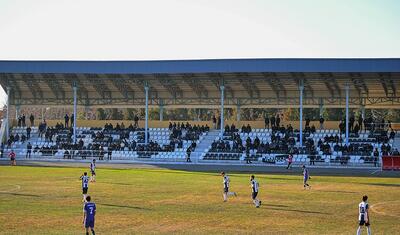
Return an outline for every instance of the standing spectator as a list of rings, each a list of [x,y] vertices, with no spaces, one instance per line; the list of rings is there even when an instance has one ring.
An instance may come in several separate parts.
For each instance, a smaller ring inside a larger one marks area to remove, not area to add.
[[[25,127],[26,125],[26,118],[25,114],[23,114],[22,119],[22,126]]]
[[[26,130],[27,135],[27,139],[30,139],[31,129],[31,127],[27,127]]]
[[[221,118],[222,117],[218,116],[217,121],[217,128],[220,129],[221,127]]]
[[[137,129],[139,126],[138,124],[139,118],[136,114],[134,117],[134,125]]]
[[[355,119],[354,115],[351,115],[350,119],[349,120],[349,128],[350,132],[353,131],[354,127]]]
[[[14,166],[16,165],[16,155],[14,151],[12,149],[10,153],[9,152],[9,156],[11,163],[11,165]]]
[[[34,126],[34,121],[35,119],[32,113],[30,116],[30,120],[31,126]]]
[[[27,147],[26,159],[27,158],[31,158],[31,156],[32,146],[30,142],[28,142]]]
[[[65,128],[68,128],[69,124],[69,117],[67,113],[64,117],[65,123]]]
[[[280,122],[281,120],[279,114],[277,114],[276,119],[276,127],[280,128],[278,127],[280,127]]]
[[[22,123],[22,119],[20,115],[18,118],[18,124],[17,122],[18,127],[21,127]]]
[[[212,120],[213,124],[213,128],[216,129],[217,129],[217,120],[214,114]]]
[[[191,147],[188,147],[187,150],[186,162],[191,162],[190,156],[191,154]]]
[[[72,128],[74,125],[74,114],[72,114],[70,118],[70,127]]]
[[[377,168],[379,156],[379,152],[377,148],[375,148],[375,151],[373,153],[374,159],[373,160],[375,168],[376,166]]]
[[[268,128],[269,130],[269,117],[267,116],[266,115],[264,120],[265,126],[266,130]]]
[[[275,126],[275,117],[273,114],[270,119],[271,128],[274,128]]]
[[[320,130],[324,129],[324,121],[325,121],[322,115],[321,115],[319,120],[320,126]]]
[[[360,114],[358,118],[358,123],[360,130],[362,130],[363,120],[363,118]]]
[[[309,117],[308,116],[305,120],[305,127],[309,127],[310,125],[310,121],[311,121]]]

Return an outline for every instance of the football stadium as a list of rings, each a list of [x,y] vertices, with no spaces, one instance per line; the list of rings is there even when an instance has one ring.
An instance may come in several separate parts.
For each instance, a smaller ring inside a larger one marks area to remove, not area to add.
[[[168,54],[164,59],[140,59],[128,53],[133,59],[108,59],[101,54],[122,41],[115,40],[98,49],[101,56],[94,59],[70,59],[86,50],[61,39],[65,34],[56,39],[65,47],[65,59],[13,58],[14,53],[28,53],[18,37],[7,45],[0,38],[0,48],[7,56],[0,56],[0,100],[5,99],[0,114],[0,234],[266,234],[400,234],[400,75],[400,53],[396,56],[366,56],[353,52],[343,56],[320,56],[316,51],[328,49],[315,47],[303,58],[296,56],[255,55],[238,53],[239,57],[226,57],[222,49],[218,58],[198,56],[202,50],[214,51],[213,42],[206,42],[197,48],[199,53],[190,58]],[[184,6],[194,14],[206,14],[212,24],[198,23],[212,28],[215,21],[218,29],[225,32],[218,24],[225,19],[213,18],[214,12],[200,4],[192,8],[170,1],[171,6]],[[242,12],[230,15],[231,6],[214,5],[231,20],[242,19],[247,28],[254,26],[239,16],[250,16]],[[178,40],[172,25],[167,34],[158,23],[155,31],[165,32],[160,41]],[[5,9],[13,9],[10,2],[0,13],[0,21],[4,18],[12,26],[18,25]],[[153,39],[139,27],[135,38]],[[240,42],[237,46],[254,43],[257,50],[263,47],[254,40]],[[77,27],[91,21],[86,18],[78,23],[66,23]],[[0,32],[14,32],[1,23]],[[156,11],[153,16],[158,20],[164,17],[163,13]],[[85,32],[100,24],[92,22],[91,27],[82,26]],[[35,33],[31,40],[47,40]],[[179,46],[165,43],[179,54]],[[145,2],[132,4],[145,10]],[[256,33],[250,29],[234,35]],[[151,22],[141,22],[145,28],[153,26]],[[135,48],[144,47],[153,42],[147,41]],[[372,51],[363,40],[363,50]],[[42,10],[50,3],[40,3]],[[64,10],[56,10],[60,15],[68,11]],[[188,22],[197,23],[187,15]],[[307,22],[306,16],[298,21]],[[42,32],[40,24],[35,30]],[[25,50],[15,50],[19,45]],[[86,41],[83,35],[78,41]],[[119,26],[112,25],[121,33]],[[8,55],[7,47],[13,48]]]

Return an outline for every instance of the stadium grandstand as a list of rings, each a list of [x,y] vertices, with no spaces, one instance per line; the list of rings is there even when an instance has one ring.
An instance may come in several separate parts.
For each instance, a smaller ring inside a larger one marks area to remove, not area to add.
[[[190,159],[193,163],[254,164],[277,165],[286,163],[289,154],[294,156],[294,164],[308,164],[337,166],[380,167],[382,163],[382,156],[399,155],[400,137],[397,132],[400,127],[395,123],[369,119],[365,114],[365,109],[400,109],[400,59],[220,59],[216,60],[149,61],[0,61],[0,83],[8,97],[0,134],[4,143],[1,148],[3,156],[13,149],[19,158],[25,158],[30,151],[32,159],[80,159],[121,160],[137,162],[184,162]],[[92,107],[145,108],[144,121],[131,120],[126,126],[121,124],[94,125],[77,121],[77,107]],[[47,123],[44,119],[31,124],[21,125],[10,111],[12,106],[17,110],[23,107],[70,107],[73,111],[71,124],[68,128],[64,123]],[[249,125],[245,120],[241,120],[240,111],[245,108],[297,108],[300,120],[283,125],[277,119],[266,117],[265,125]],[[220,115],[213,121],[185,121],[178,124],[163,120],[163,109],[190,108],[220,109]],[[311,124],[303,114],[305,108],[327,109],[332,108],[345,108],[344,122],[336,122],[324,126]],[[228,121],[223,117],[225,108],[236,109],[237,116],[236,121]],[[160,111],[159,121],[149,121],[149,108],[157,107]],[[349,113],[349,109],[361,109],[361,114],[356,119]]]

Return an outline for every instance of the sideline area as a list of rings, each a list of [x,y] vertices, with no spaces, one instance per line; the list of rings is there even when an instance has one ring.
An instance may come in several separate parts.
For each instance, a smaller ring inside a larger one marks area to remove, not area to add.
[[[245,172],[270,174],[301,175],[301,165],[294,165],[291,170],[287,170],[285,166],[254,164],[228,164],[218,163],[220,164],[195,163],[145,162],[138,162],[118,160],[113,160],[111,161],[98,161],[96,166],[100,169],[102,168],[125,169],[165,169],[189,171],[208,172],[216,172],[227,171],[232,173],[235,172]],[[368,177],[400,177],[400,171],[382,171],[376,168],[345,167],[329,166],[308,166],[311,175],[320,176],[345,176]],[[17,165],[26,166],[41,167],[45,166],[52,167],[89,167],[90,160],[75,160],[71,161],[65,160],[22,160],[18,160]],[[0,166],[9,165],[9,160],[4,158],[0,160]]]

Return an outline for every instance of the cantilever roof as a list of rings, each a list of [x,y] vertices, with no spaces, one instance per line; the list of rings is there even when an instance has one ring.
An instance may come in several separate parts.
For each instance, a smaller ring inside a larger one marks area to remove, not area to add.
[[[121,74],[138,73],[142,74],[165,73],[222,73],[245,72],[251,73],[256,72],[400,72],[400,58],[393,59],[379,58],[363,58],[359,59],[220,59],[198,60],[176,60],[154,61],[0,61],[0,73],[106,73]]]
[[[5,89],[10,87],[10,104],[15,105],[72,105],[72,84],[78,84],[78,101],[80,105],[95,106],[142,106],[144,102],[144,84],[150,86],[150,105],[155,106],[163,105],[173,107],[215,107],[219,105],[220,86],[225,85],[225,103],[226,107],[239,105],[247,107],[293,107],[299,105],[299,85],[304,84],[304,106],[316,107],[320,104],[333,107],[342,107],[344,103],[344,87],[348,84],[350,91],[350,104],[357,107],[361,105],[377,108],[383,107],[400,108],[400,59],[378,59],[238,59],[147,61],[0,61],[0,85]]]

